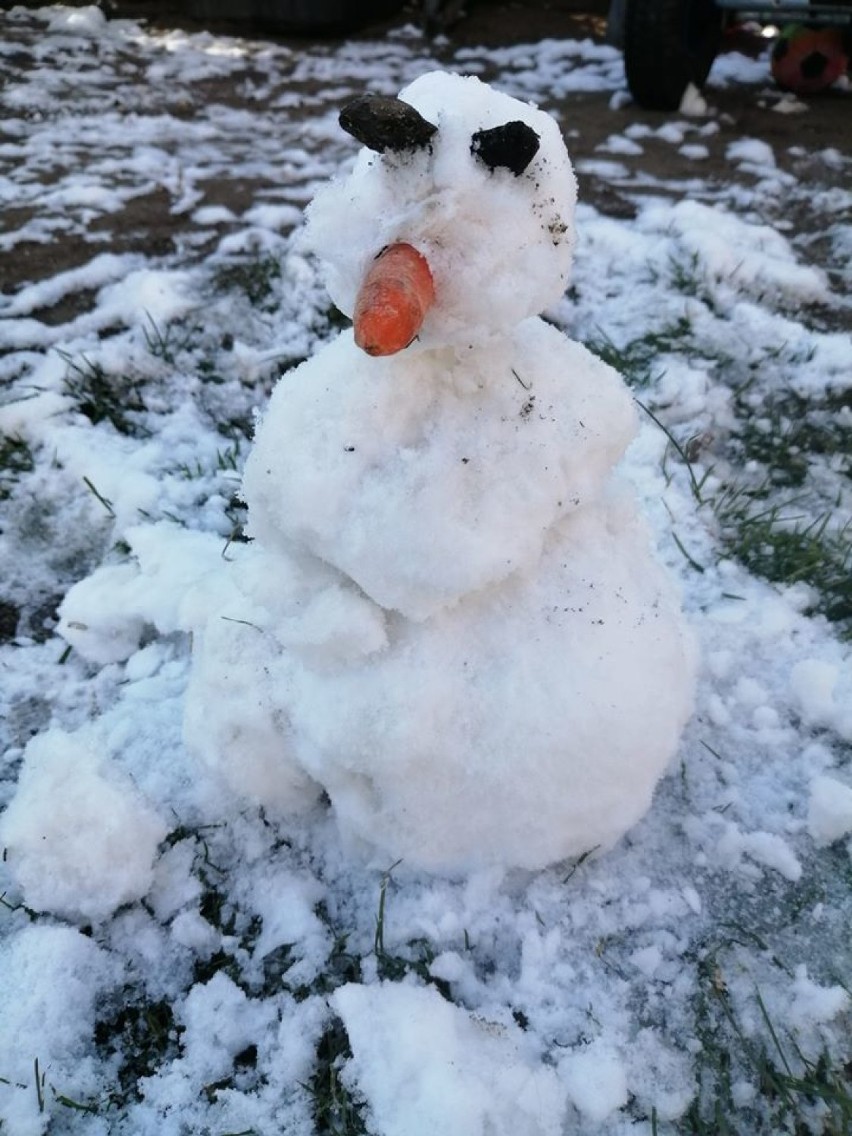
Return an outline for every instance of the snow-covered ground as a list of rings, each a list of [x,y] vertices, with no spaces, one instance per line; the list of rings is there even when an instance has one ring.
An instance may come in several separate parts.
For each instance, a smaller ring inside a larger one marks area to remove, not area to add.
[[[105,21],[95,8],[3,11],[0,159],[0,265],[16,283],[0,295],[0,740],[0,897],[0,1133],[177,1133],[594,1134],[842,1132],[849,1119],[852,878],[852,674],[849,643],[850,227],[849,153],[801,140],[783,148],[734,132],[713,99],[731,95],[809,119],[821,112],[766,91],[766,60],[719,59],[698,116],[628,116],[619,54],[588,42],[556,41],[492,50],[429,48],[413,31],[342,46],[289,47]],[[608,99],[614,129],[577,163],[596,205],[580,202],[573,286],[548,318],[625,369],[647,414],[626,461],[701,645],[699,705],[649,813],[614,850],[534,873],[483,871],[458,879],[364,866],[343,847],[326,807],[286,825],[242,804],[183,750],[182,715],[192,647],[187,631],[207,597],[202,580],[235,552],[244,517],[237,491],[254,421],[279,375],[339,331],[340,321],[296,238],[304,205],[355,151],[336,123],[340,105],[366,88],[391,93],[436,64],[481,75],[557,114],[570,146],[583,144],[582,95]],[[720,142],[733,176],[706,176],[701,165]],[[643,168],[643,155],[664,146],[673,154],[664,174]],[[165,242],[146,238],[153,215]]]

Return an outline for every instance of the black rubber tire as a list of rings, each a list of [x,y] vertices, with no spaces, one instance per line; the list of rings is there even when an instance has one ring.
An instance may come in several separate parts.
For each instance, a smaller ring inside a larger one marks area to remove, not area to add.
[[[656,110],[677,110],[689,83],[699,88],[704,84],[719,48],[723,17],[713,0],[626,0],[624,31],[624,59],[628,88],[639,106]]]

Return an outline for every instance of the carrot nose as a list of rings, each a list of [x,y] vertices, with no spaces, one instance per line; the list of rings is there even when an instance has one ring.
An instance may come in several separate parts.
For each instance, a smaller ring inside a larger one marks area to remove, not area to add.
[[[356,301],[354,316],[355,343],[371,356],[382,356],[397,353],[409,345],[418,333],[435,298],[434,286],[430,269],[426,258],[409,244],[402,242],[386,247],[374,261],[363,279]]]

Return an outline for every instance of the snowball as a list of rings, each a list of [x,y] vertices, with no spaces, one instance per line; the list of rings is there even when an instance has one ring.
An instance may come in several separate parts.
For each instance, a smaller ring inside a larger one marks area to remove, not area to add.
[[[628,1089],[626,1072],[622,1059],[608,1044],[599,1040],[582,1049],[573,1052],[560,1062],[559,1073],[568,1093],[569,1098],[582,1115],[592,1121],[599,1123],[626,1104],[628,1099]]]
[[[59,608],[60,621],[56,631],[86,659],[100,666],[125,660],[138,649],[146,622],[128,603],[128,598],[135,590],[138,574],[136,567],[130,564],[101,566],[71,588]]]
[[[539,561],[548,528],[598,494],[635,430],[635,411],[621,381],[612,370],[550,326],[527,320],[496,350],[467,351],[441,357],[439,369],[426,353],[373,359],[354,348],[349,332],[283,379],[274,392],[246,466],[244,481],[251,535],[269,547],[282,536],[347,574],[376,602],[418,620]]]
[[[428,261],[435,284],[436,302],[419,335],[420,347],[457,343],[467,344],[542,311],[561,297],[567,284],[574,239],[573,216],[577,185],[556,122],[531,105],[492,90],[476,78],[434,72],[422,75],[399,95],[439,129],[430,147],[401,155],[378,155],[364,148],[359,154],[352,172],[319,192],[308,210],[307,243],[326,263],[327,287],[337,307],[351,315],[356,293],[367,265],[386,246],[401,239],[415,246]],[[489,169],[471,153],[472,133],[515,121],[527,123],[540,138],[540,150],[519,177],[506,168]]]
[[[852,788],[833,777],[827,776],[819,776],[811,780],[807,819],[808,831],[815,842],[820,845],[828,845],[852,833]]]
[[[518,1027],[491,1024],[444,1000],[436,989],[386,983],[373,986],[346,985],[335,992],[330,1003],[343,1020],[354,1055],[343,1076],[366,1097],[369,1113],[368,1128],[379,1136],[557,1136],[563,1132],[565,1094],[554,1069],[541,1065]]]
[[[15,796],[0,821],[0,840],[8,849],[9,862],[28,906],[74,919],[104,920],[122,905],[144,897],[151,885],[157,847],[167,834],[167,827],[120,771],[110,768],[89,742],[57,730],[50,730],[38,736],[28,745]]]

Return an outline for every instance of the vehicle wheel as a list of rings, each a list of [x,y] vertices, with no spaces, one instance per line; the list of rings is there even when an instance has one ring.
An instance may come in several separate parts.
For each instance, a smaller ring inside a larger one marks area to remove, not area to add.
[[[628,88],[638,104],[649,109],[677,110],[688,84],[701,87],[706,79],[719,47],[722,25],[722,13],[712,0],[626,0],[624,31],[624,58]]]

